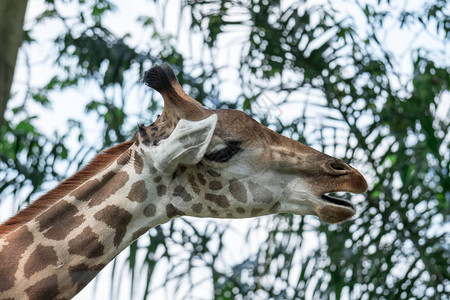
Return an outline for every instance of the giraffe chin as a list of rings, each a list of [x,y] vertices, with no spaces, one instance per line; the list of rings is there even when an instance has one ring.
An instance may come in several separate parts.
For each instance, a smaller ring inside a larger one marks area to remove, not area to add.
[[[353,217],[356,211],[355,207],[349,202],[345,200],[329,196],[324,194],[320,197],[322,201],[321,205],[319,205],[315,210],[318,217],[323,221],[330,224],[339,223],[349,219],[349,218]]]

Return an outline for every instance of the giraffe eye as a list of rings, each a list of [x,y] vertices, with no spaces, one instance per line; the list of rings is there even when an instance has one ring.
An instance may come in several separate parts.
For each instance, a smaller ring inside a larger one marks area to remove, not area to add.
[[[240,151],[242,150],[240,146],[242,142],[236,141],[230,141],[226,143],[226,147],[219,150],[217,150],[205,155],[205,159],[216,162],[221,162],[221,163],[229,161],[232,157]]]

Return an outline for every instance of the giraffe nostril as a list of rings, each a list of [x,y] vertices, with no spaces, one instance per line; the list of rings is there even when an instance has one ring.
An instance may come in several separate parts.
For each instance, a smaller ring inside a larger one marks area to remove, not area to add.
[[[335,175],[347,174],[348,172],[352,170],[352,169],[349,165],[344,162],[340,160],[336,159],[337,160],[334,160],[327,162],[326,167],[327,171]]]
[[[346,170],[345,166],[341,164],[337,163],[333,163],[330,165],[333,169],[338,170]]]

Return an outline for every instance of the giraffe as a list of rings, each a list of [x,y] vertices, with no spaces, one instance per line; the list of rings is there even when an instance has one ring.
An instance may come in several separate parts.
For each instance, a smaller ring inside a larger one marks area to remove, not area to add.
[[[328,193],[339,191],[364,193],[368,184],[359,172],[341,160],[327,155],[272,131],[239,110],[208,110],[183,91],[171,67],[167,64],[152,67],[144,76],[144,83],[162,94],[164,101],[163,112],[154,123],[146,127],[141,125],[131,140],[103,151],[86,166],[0,226],[0,299],[70,299],[82,289],[109,261],[150,228],[181,216],[224,218],[248,218],[284,212],[302,215],[316,215],[326,223],[339,223],[355,215],[355,206],[347,200],[330,197]]]

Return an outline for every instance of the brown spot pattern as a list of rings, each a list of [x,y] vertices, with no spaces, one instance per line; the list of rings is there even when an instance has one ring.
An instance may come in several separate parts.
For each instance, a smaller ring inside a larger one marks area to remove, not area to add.
[[[220,177],[220,174],[217,172],[211,169],[209,169],[208,168],[207,173],[213,177]]]
[[[7,238],[8,245],[7,243],[0,252],[0,278],[1,276],[0,285],[0,292],[10,289],[14,284],[15,279],[14,275],[16,272],[22,255],[26,250],[33,242],[33,235],[28,230],[26,226],[23,226],[16,231],[10,234]]]
[[[130,153],[129,151],[125,151],[122,155],[121,154],[117,160],[117,164],[122,165],[126,165],[129,161],[130,157]]]
[[[144,164],[144,162],[141,156],[136,152],[134,154],[134,167],[135,171],[137,174],[141,174],[143,170]]]
[[[144,180],[140,180],[132,184],[130,191],[127,196],[128,199],[132,201],[141,203],[142,202],[147,198],[148,192],[146,185]]]
[[[185,214],[185,213],[181,211],[175,207],[171,204],[168,204],[166,207],[166,213],[168,218],[172,218],[176,216],[181,216]]]
[[[99,236],[88,226],[78,235],[74,238],[68,242],[69,249],[68,250],[70,254],[75,254],[83,256],[89,258],[101,257],[104,253],[104,248],[103,244],[99,241]]]
[[[63,200],[60,200],[36,218],[36,219],[40,226],[40,230],[44,232],[44,236],[49,239],[60,240],[64,239],[70,232],[79,226],[84,222],[84,216],[75,216],[79,211],[76,206],[71,204],[67,201]]]
[[[246,203],[247,201],[247,193],[244,185],[237,180],[236,179],[232,179],[229,183],[229,190],[233,197],[240,202]]]
[[[222,186],[221,182],[217,181],[213,180],[215,181],[211,181],[209,184],[209,188],[212,190],[218,190],[222,189],[223,186]]]
[[[202,211],[203,207],[202,203],[196,203],[197,204],[193,204],[191,207],[192,211],[196,213],[200,213]]]
[[[154,216],[156,212],[156,208],[155,204],[151,203],[149,204],[144,208],[143,212],[144,216],[148,217],[152,217]]]
[[[71,195],[75,197],[81,201],[89,201],[89,206],[92,207],[100,204],[109,197],[115,193],[121,188],[122,188],[129,179],[128,174],[124,171],[117,172],[119,173],[109,172],[100,179],[95,179],[91,180],[83,185],[79,188],[72,192]]]
[[[199,195],[201,191],[201,190],[197,184],[195,178],[196,177],[192,174],[191,173],[188,177],[188,180],[190,184],[192,189],[195,193]]]
[[[158,185],[157,188],[157,194],[158,196],[162,196],[166,194],[166,186],[164,185]]]
[[[175,187],[173,194],[173,196],[182,198],[184,200],[182,201],[188,202],[192,200],[192,196],[189,194],[187,192],[184,187],[183,187],[179,185]]]
[[[258,208],[253,208],[251,211],[251,216],[256,216],[260,214],[263,210],[264,209]]]
[[[100,264],[89,267],[88,265],[84,264],[79,264],[81,265],[76,265],[69,268],[69,275],[74,286],[75,284],[77,292],[79,292],[85,286],[103,269],[105,265],[104,264]]]
[[[162,179],[161,176],[156,176],[158,177],[153,178],[153,180],[155,183],[159,183],[161,180]]]
[[[113,244],[117,247],[121,242],[126,232],[126,229],[131,220],[132,216],[129,212],[115,205],[109,205],[104,208],[95,214],[94,217],[98,220],[106,223],[108,227],[115,229],[115,234]]]
[[[133,241],[140,237],[142,235],[146,233],[149,229],[149,227],[144,227],[142,228],[141,228],[136,231],[132,234],[132,239]]]
[[[200,184],[204,186],[205,184],[206,186],[206,180],[203,175],[204,174],[198,173],[197,176]]]
[[[209,211],[210,211],[213,216],[217,216],[218,215],[218,211],[214,209],[209,206],[207,207]]]
[[[242,207],[237,207],[236,209],[236,213],[237,212],[240,214],[245,214],[245,209]]]
[[[107,182],[113,178],[116,173],[112,172],[109,172],[103,176],[101,180],[97,179],[92,179],[88,181],[72,192],[70,195],[81,201],[87,201],[95,194],[100,191],[100,190]]]
[[[230,206],[230,202],[229,201],[225,195],[219,195],[207,193],[205,195],[205,199],[213,202],[219,206],[219,207],[226,208]]]
[[[57,266],[57,256],[55,251],[53,247],[49,246],[44,246],[39,244],[36,248],[31,254],[26,263],[24,267],[24,273],[26,278],[30,278],[35,273],[43,270],[47,267],[51,265]]]
[[[251,181],[249,181],[248,185],[251,193],[253,197],[253,201],[257,202],[268,203],[272,202],[273,200],[273,193],[268,189]]]
[[[41,280],[35,284],[31,286],[25,290],[27,295],[28,295],[29,299],[37,300],[41,300],[56,299],[57,295],[59,294],[58,285],[57,275],[53,275]]]

